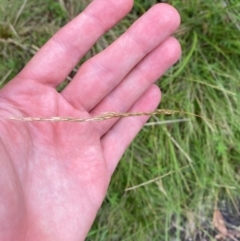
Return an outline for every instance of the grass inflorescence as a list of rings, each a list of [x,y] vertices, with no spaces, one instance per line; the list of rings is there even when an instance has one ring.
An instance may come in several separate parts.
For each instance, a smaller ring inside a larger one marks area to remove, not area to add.
[[[158,83],[163,93],[163,98],[159,108],[163,109],[184,110],[189,113],[200,115],[203,119],[192,116],[168,116],[162,115],[151,117],[149,124],[154,123],[154,125],[146,125],[126,152],[113,176],[111,184],[104,203],[90,232],[87,240],[191,240],[201,240],[199,235],[205,236],[206,240],[211,240],[214,234],[212,226],[212,217],[216,202],[222,203],[226,201],[234,210],[235,216],[239,215],[240,167],[240,127],[239,123],[240,115],[240,40],[240,5],[238,0],[215,0],[211,1],[197,0],[169,0],[163,1],[174,5],[180,13],[183,22],[176,35],[181,44],[183,52],[181,60],[165,74]],[[52,0],[44,1],[13,1],[1,0],[0,11],[0,81],[2,86],[10,80],[27,62],[39,48],[54,32],[80,12],[89,1],[58,1]],[[86,59],[101,51],[126,30],[128,26],[154,4],[161,1],[153,0],[135,0],[135,5],[129,16],[101,38],[87,55]],[[59,90],[64,87],[60,85]]]

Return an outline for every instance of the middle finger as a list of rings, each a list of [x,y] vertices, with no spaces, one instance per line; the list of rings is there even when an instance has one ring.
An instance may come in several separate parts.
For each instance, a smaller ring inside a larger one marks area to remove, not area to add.
[[[106,49],[83,64],[72,81],[62,92],[63,97],[77,109],[81,107],[88,111],[95,107],[107,94],[111,92],[136,65],[140,61],[150,52],[171,35],[176,30],[180,23],[180,18],[176,10],[168,4],[157,4],[131,26],[122,36]]]

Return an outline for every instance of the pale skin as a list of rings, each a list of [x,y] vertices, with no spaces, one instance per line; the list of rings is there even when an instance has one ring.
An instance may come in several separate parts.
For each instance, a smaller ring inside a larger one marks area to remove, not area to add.
[[[148,119],[146,116],[107,120],[103,122],[83,123],[18,122],[4,119],[11,116],[23,117],[28,116],[65,116],[86,117],[109,111],[121,112],[134,111],[152,111],[158,106],[161,94],[159,89],[154,83],[161,75],[179,59],[181,52],[180,46],[177,40],[171,36],[180,24],[180,16],[174,8],[166,4],[158,4],[154,6],[131,26],[122,36],[102,52],[83,64],[70,84],[59,94],[55,89],[99,38],[125,16],[132,9],[133,0],[95,0],[78,16],[58,32],[48,41],[19,74],[0,91],[0,164],[1,168],[0,179],[0,240],[32,240],[36,241],[45,240],[71,241],[84,240],[104,199],[112,174],[126,149]]]

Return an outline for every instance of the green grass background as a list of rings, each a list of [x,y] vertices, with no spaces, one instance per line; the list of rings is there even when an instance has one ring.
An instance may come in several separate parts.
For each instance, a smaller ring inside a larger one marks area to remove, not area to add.
[[[221,201],[230,200],[235,213],[239,216],[238,204],[240,185],[240,36],[240,4],[238,0],[171,0],[163,2],[168,2],[177,8],[182,18],[182,24],[176,34],[181,44],[183,52],[181,60],[165,74],[158,83],[164,93],[160,108],[183,110],[198,114],[221,124],[220,126],[209,121],[194,117],[181,115],[152,117],[149,125],[145,126],[126,152],[119,165],[114,175],[105,201],[88,236],[87,240],[183,240],[192,237],[195,241],[197,233],[211,228],[211,223],[214,207]],[[18,73],[39,48],[62,26],[80,12],[90,1],[84,0],[39,0],[0,0],[0,81],[1,87]],[[135,0],[134,8],[128,16],[112,30],[102,37],[87,55],[83,61],[89,58],[105,48],[128,28],[133,22],[159,0]],[[125,189],[151,180],[152,182],[126,193]]]

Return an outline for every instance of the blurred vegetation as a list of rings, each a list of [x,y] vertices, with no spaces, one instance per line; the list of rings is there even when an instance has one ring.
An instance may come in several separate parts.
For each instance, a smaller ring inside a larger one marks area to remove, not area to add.
[[[220,126],[208,121],[189,116],[153,117],[128,149],[121,161],[114,175],[105,201],[89,234],[87,240],[202,240],[199,235],[206,235],[205,240],[211,240],[213,210],[217,204],[228,202],[234,210],[235,215],[239,217],[240,165],[240,52],[240,4],[238,0],[170,0],[161,2],[167,2],[177,8],[182,18],[182,24],[175,35],[180,41],[183,52],[181,60],[164,75],[158,83],[164,93],[160,108],[183,110],[203,116],[221,124]],[[2,87],[17,74],[42,45],[62,26],[79,13],[91,1],[83,0],[72,0],[68,1],[60,0],[20,0],[0,0],[0,82]],[[134,8],[128,16],[99,40],[83,61],[105,48],[120,35],[138,18],[154,4],[162,1],[152,0],[135,0]],[[126,188],[150,181],[154,182],[126,192]]]

